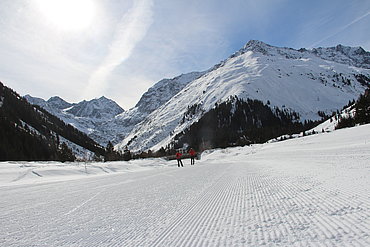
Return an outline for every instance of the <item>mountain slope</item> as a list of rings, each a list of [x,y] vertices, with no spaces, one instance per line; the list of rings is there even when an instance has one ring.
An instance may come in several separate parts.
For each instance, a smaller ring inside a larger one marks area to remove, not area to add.
[[[0,83],[0,97],[1,101],[0,108],[0,123],[1,127],[0,136],[0,160],[73,160],[73,155],[71,150],[66,146],[70,144],[100,155],[104,155],[104,149],[83,133],[74,128],[70,125],[66,125],[64,122],[40,107],[32,105],[14,91]]]
[[[145,92],[136,105],[135,108],[138,108],[139,111],[143,113],[150,113],[157,109],[169,100],[176,94],[180,91],[190,82],[204,75],[207,72],[193,72],[181,75],[172,79],[164,79],[155,84],[153,87],[149,88],[147,92]]]
[[[117,116],[111,121],[107,124],[107,128],[111,130],[115,130],[115,136],[114,143],[118,143],[122,141],[132,130],[136,126],[146,119],[149,114],[158,109],[168,101],[188,84],[194,80],[204,75],[207,72],[190,72],[192,73],[183,74],[174,78],[170,79],[164,79],[158,82],[144,93],[135,107]]]
[[[173,139],[175,135],[183,131],[199,120],[204,114],[223,102],[235,96],[241,99],[255,99],[267,103],[271,107],[298,113],[300,121],[319,119],[318,110],[328,114],[341,108],[351,100],[356,99],[368,86],[370,74],[368,61],[369,53],[354,52],[359,48],[347,48],[334,52],[332,48],[320,49],[320,53],[314,50],[284,48],[274,47],[259,41],[250,41],[240,50],[227,59],[206,72],[203,76],[187,84],[181,91],[159,108],[153,112],[130,133],[116,148],[121,149],[126,146],[135,151],[150,149],[156,150],[169,144]],[[361,68],[355,67],[344,58],[355,60],[351,58],[352,53],[357,55],[356,61],[363,61]],[[190,119],[182,120],[191,108],[196,108]]]

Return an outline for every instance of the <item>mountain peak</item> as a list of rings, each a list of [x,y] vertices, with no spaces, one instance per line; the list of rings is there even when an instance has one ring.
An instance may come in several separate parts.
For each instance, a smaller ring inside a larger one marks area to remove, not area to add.
[[[268,49],[273,47],[261,41],[257,40],[250,40],[242,49],[242,51],[252,51],[259,52],[265,54],[266,54]]]
[[[109,99],[104,96],[102,96],[98,99],[101,100],[107,100]]]
[[[104,101],[113,101],[104,96],[100,96],[102,97],[96,98],[93,100]]]
[[[370,69],[370,52],[366,51],[361,47],[354,47],[346,46],[339,44],[338,46],[325,48],[321,47],[317,48],[313,48],[311,52],[315,55],[320,57],[326,60],[329,60],[340,63],[363,68]]]
[[[53,108],[60,109],[64,109],[72,106],[74,104],[69,103],[60,97],[58,96],[54,96],[48,99],[46,103]]]
[[[349,55],[349,53],[366,54],[366,51],[361,47],[355,47],[345,46],[341,44],[340,44],[335,47],[335,50]]]
[[[45,104],[45,100],[41,98],[34,97],[29,94],[23,96],[29,103],[37,105],[41,105],[40,106]]]
[[[312,54],[322,59],[331,61],[352,66],[365,68],[370,70],[370,52],[366,51],[361,46],[355,47],[345,46],[341,44],[337,45],[334,47],[330,47],[322,48],[324,47],[315,48],[308,50],[304,48],[297,50],[292,48],[272,46],[261,41],[257,40],[250,40],[245,46],[231,56],[230,58],[241,55],[249,51],[261,54],[265,56],[282,56],[286,58],[295,59],[299,59],[306,53],[305,55]],[[223,65],[225,61],[223,61],[217,66],[219,67]]]
[[[252,47],[259,46],[261,47],[270,46],[270,45],[262,41],[258,40],[251,40],[247,42],[245,46],[246,47]]]
[[[50,97],[48,101],[64,101],[61,97],[57,96],[52,96],[54,97]]]
[[[98,119],[109,119],[125,111],[115,102],[103,96],[102,97],[86,101],[85,100],[75,105],[70,109],[67,110],[67,112],[72,114],[75,116],[80,117],[84,117]]]
[[[124,111],[116,102],[111,99],[108,98],[104,96],[100,96],[102,97],[92,99],[90,100],[84,100],[81,102],[80,103],[84,102],[84,103],[97,105],[98,106],[110,105],[113,106],[114,104],[114,108],[121,108],[122,112]]]

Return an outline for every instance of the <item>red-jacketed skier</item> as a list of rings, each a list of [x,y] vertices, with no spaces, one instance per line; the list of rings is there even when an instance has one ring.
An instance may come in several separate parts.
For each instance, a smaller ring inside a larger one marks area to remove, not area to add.
[[[194,149],[192,148],[190,148],[189,152],[191,161],[191,165],[194,165],[195,163],[195,159],[196,153]]]
[[[182,153],[179,152],[179,150],[176,154],[176,158],[178,163],[178,167],[180,167],[180,163],[183,168],[183,164],[181,159]]]

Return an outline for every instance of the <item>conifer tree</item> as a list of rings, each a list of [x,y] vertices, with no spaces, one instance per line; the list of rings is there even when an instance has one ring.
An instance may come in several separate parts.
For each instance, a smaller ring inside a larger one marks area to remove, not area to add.
[[[106,148],[105,153],[104,161],[115,161],[120,160],[120,154],[114,150],[114,147],[111,141],[109,141]]]
[[[58,153],[59,159],[61,162],[65,162],[67,161],[71,162],[75,161],[76,157],[74,155],[72,151],[67,145],[67,144],[63,142],[60,146],[60,149]]]

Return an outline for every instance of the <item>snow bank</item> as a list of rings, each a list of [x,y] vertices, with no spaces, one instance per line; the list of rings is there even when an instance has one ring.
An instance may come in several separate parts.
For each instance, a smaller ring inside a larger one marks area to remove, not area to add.
[[[147,159],[143,160],[139,160],[124,162],[126,161],[100,163],[78,162],[71,163],[49,162],[0,162],[0,186],[9,185],[29,184],[51,182],[70,180],[92,177],[93,176],[99,176],[117,173],[135,172],[144,171],[150,169],[159,168],[173,165],[162,159]]]

